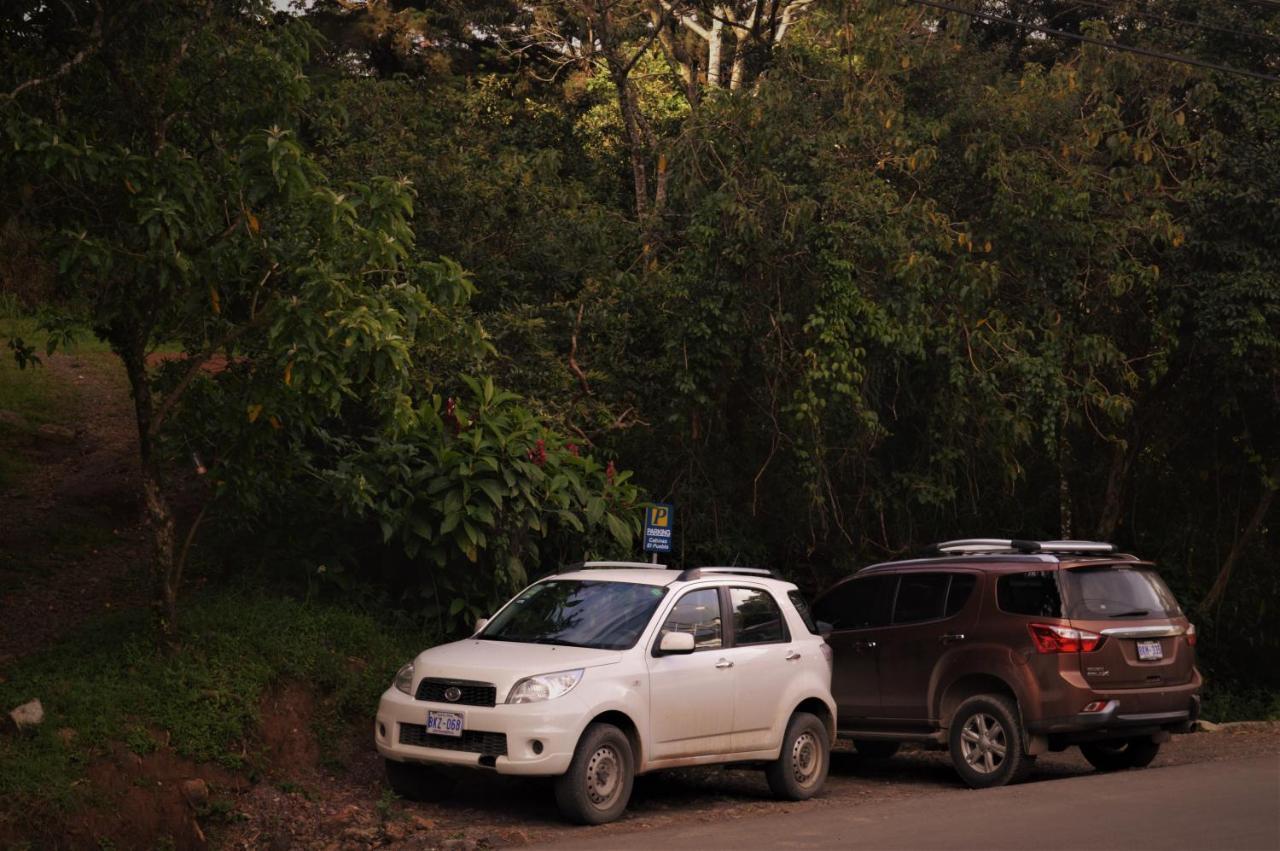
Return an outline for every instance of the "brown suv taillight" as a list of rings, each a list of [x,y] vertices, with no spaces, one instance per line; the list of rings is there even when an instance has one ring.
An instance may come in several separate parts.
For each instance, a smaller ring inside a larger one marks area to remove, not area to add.
[[[1185,635],[1186,640],[1188,645],[1192,647],[1196,646],[1197,635],[1195,626],[1193,624],[1188,626]]]
[[[1091,652],[1097,650],[1105,640],[1105,636],[1090,631],[1054,625],[1029,623],[1029,631],[1038,651],[1042,653],[1064,653]]]

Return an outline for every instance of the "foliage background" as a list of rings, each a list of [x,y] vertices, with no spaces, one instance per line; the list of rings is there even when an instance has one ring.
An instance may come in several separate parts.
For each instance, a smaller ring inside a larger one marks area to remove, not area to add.
[[[1280,652],[1275,494],[1280,480],[1280,90],[1271,83],[1116,52],[911,5],[848,1],[808,5],[782,42],[751,46],[742,88],[690,85],[687,43],[648,38],[645,3],[561,3],[316,3],[301,17],[261,4],[177,4],[163,16],[75,3],[6,12],[5,114],[3,288],[58,329],[86,323],[127,357],[112,328],[122,310],[165,318],[141,342],[225,352],[228,369],[191,380],[156,450],[171,464],[199,452],[210,474],[169,478],[183,529],[211,505],[201,545],[210,562],[262,564],[293,581],[408,609],[444,631],[457,630],[528,579],[573,558],[630,552],[645,497],[678,505],[677,562],[770,563],[813,592],[859,566],[961,535],[1102,537],[1158,562],[1199,626],[1213,687],[1264,704],[1280,673],[1255,661]],[[1011,5],[1022,20],[1274,75],[1280,12],[1240,5],[1213,11],[1177,0],[1107,6],[1031,0]],[[231,229],[221,248],[175,254],[173,241],[151,239],[137,264],[120,254],[163,212],[176,228]],[[531,33],[579,31],[611,22],[597,53],[554,50]],[[156,173],[166,163],[170,194],[148,206],[127,187]],[[184,378],[176,366],[146,374],[136,386],[171,392]],[[259,320],[252,287],[272,267],[273,307]],[[166,118],[169,144],[156,146],[153,115]],[[94,25],[132,40],[94,39]]]

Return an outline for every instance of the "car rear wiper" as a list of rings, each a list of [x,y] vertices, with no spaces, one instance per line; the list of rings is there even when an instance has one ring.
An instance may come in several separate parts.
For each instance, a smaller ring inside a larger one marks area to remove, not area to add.
[[[1149,610],[1135,610],[1133,611],[1125,612],[1109,615],[1110,618],[1141,617],[1145,616],[1149,614]]]

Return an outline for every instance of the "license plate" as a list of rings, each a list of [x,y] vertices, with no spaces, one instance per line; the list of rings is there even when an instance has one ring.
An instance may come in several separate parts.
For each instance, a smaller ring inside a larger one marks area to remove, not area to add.
[[[464,729],[464,716],[460,713],[437,711],[428,711],[426,729],[427,733],[431,735],[441,735],[453,737],[461,737]]]
[[[1137,647],[1138,657],[1140,661],[1149,661],[1160,660],[1164,657],[1161,642],[1157,641],[1137,641]]]

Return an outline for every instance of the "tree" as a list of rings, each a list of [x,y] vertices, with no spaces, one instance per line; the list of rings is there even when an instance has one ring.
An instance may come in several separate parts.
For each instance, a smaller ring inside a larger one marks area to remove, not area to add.
[[[348,359],[395,359],[400,353],[404,283],[420,270],[407,264],[406,189],[387,182],[347,195],[328,189],[287,128],[308,91],[301,69],[313,37],[305,24],[271,17],[268,3],[240,10],[208,2],[171,4],[158,16],[141,3],[94,8],[90,32],[65,62],[41,56],[38,49],[82,28],[91,11],[70,5],[17,11],[11,21],[32,43],[23,59],[55,65],[55,71],[15,85],[5,109],[5,129],[11,151],[4,169],[29,185],[18,214],[43,227],[55,249],[67,318],[91,327],[121,360],[133,395],[141,460],[143,501],[152,536],[156,599],[164,633],[172,638],[182,569],[160,445],[187,391],[215,354],[231,360],[284,318],[314,310],[318,322],[342,280],[378,269],[385,286],[355,295],[344,310],[364,309],[372,328]],[[176,342],[183,348],[177,361],[157,367],[155,347]]]

